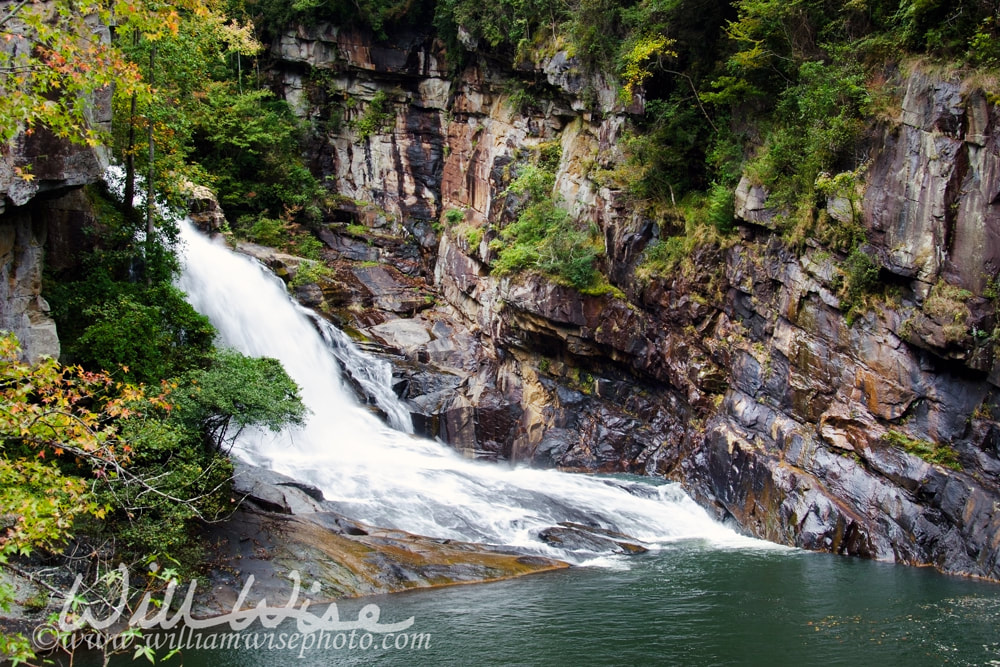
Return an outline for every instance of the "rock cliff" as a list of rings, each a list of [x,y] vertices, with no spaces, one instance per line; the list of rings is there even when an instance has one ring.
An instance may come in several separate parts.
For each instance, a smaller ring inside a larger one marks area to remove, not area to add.
[[[25,358],[34,360],[42,356],[59,357],[60,349],[55,323],[49,315],[49,307],[42,294],[42,273],[48,252],[48,264],[57,267],[72,261],[72,253],[81,240],[83,228],[92,208],[79,190],[82,186],[99,182],[107,166],[108,154],[106,148],[77,145],[56,136],[44,127],[16,135],[8,144],[0,147],[0,331],[12,331],[20,339]],[[110,132],[111,114],[111,90],[105,89],[91,97],[88,115],[92,128]],[[2,47],[7,55],[31,49],[21,26],[10,30]],[[103,42],[110,41],[110,29],[95,22],[91,38]]]
[[[815,246],[789,247],[775,230],[766,190],[745,179],[738,192],[738,234],[727,247],[696,248],[686,269],[667,276],[638,277],[644,251],[660,232],[621,193],[599,183],[594,174],[620,160],[616,147],[628,115],[606,81],[585,75],[574,59],[555,49],[506,70],[479,58],[451,77],[445,51],[430,33],[412,33],[378,44],[365,34],[318,25],[288,31],[273,43],[275,85],[314,129],[313,165],[342,196],[339,215],[319,232],[337,278],[300,292],[367,345],[391,356],[399,369],[397,390],[410,402],[419,429],[473,456],[583,470],[632,471],[678,478],[707,506],[756,535],[787,544],[906,563],[934,565],[944,571],[1000,579],[1000,440],[995,419],[1000,371],[994,356],[1000,219],[1000,112],[979,89],[954,77],[915,70],[897,77],[900,110],[872,130],[869,166],[848,198],[830,199],[828,219],[863,224],[867,241],[860,249],[891,288],[858,304],[842,303],[849,267],[845,254]],[[502,279],[490,274],[491,242],[512,216],[505,188],[527,152],[558,146],[556,191],[573,214],[597,224],[606,246],[601,268],[611,285],[587,295],[535,274]]]
[[[72,145],[42,130],[29,135],[21,135],[0,156],[0,330],[15,332],[21,342],[25,357],[33,360],[43,356],[59,357],[60,349],[55,323],[49,315],[49,307],[42,293],[42,272],[46,264],[55,268],[72,263],[75,250],[81,246],[84,226],[93,218],[92,207],[81,189],[84,185],[99,182],[107,165],[107,156],[103,150]],[[24,178],[13,168],[29,166],[28,178]],[[106,107],[103,122],[110,122],[110,107]]]

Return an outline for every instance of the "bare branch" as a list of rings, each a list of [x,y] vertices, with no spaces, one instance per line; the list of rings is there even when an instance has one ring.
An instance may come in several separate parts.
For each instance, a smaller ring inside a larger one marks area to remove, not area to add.
[[[674,70],[664,69],[665,72],[679,76],[680,76],[687,80],[693,92],[696,101],[702,113],[714,131],[718,133],[718,129],[702,104],[696,88],[692,79],[688,74]]]
[[[20,568],[8,562],[1,565],[0,566],[28,580],[37,585],[41,586],[50,592],[62,598],[66,598],[66,593],[52,586],[35,575]]]
[[[22,0],[18,4],[13,7],[7,14],[0,19],[0,27],[4,26],[18,14],[23,7],[32,0]]]

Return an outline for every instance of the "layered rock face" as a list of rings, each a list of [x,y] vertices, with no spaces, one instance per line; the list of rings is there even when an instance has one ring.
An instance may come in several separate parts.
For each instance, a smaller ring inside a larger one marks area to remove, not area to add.
[[[882,128],[866,178],[862,207],[870,253],[881,260],[883,281],[898,286],[895,298],[879,302],[850,327],[837,294],[836,258],[814,249],[795,256],[776,243],[736,246],[729,251],[726,271],[731,288],[727,306],[754,344],[737,355],[731,368],[731,384],[719,412],[710,419],[704,444],[684,466],[694,487],[758,535],[786,543],[901,562],[934,564],[944,571],[999,577],[1000,515],[997,511],[998,456],[997,407],[998,366],[995,356],[996,304],[983,297],[996,275],[1000,182],[996,108],[985,105],[981,92],[915,72],[906,81],[900,122]],[[926,462],[895,445],[919,442],[951,443],[957,455],[959,471]]]
[[[308,302],[339,313],[339,321],[385,347],[401,370],[399,390],[412,404],[417,428],[474,456],[590,470],[644,470],[662,457],[656,452],[679,447],[688,410],[682,399],[644,384],[632,374],[630,330],[635,321],[625,301],[596,296],[580,302],[580,294],[541,278],[504,282],[489,276],[489,241],[496,237],[496,224],[510,220],[504,188],[527,149],[556,144],[562,153],[557,182],[565,203],[576,215],[615,217],[615,193],[600,189],[583,171],[609,160],[624,120],[608,82],[585,78],[561,52],[511,78],[480,64],[469,65],[459,79],[450,78],[442,47],[427,34],[404,35],[392,44],[374,45],[368,36],[325,25],[287,32],[274,45],[278,77],[289,102],[319,130],[313,154],[317,168],[343,198],[343,223],[321,231],[338,278],[322,285],[323,301],[305,295]],[[451,235],[443,234],[440,219],[448,211],[462,219]],[[459,230],[484,230],[475,248]],[[622,321],[601,323],[611,307]]]
[[[902,115],[881,125],[855,200],[830,200],[829,218],[863,223],[868,241],[860,250],[879,264],[892,293],[853,311],[842,300],[846,257],[815,246],[794,252],[780,242],[765,191],[748,181],[740,186],[740,241],[727,249],[701,248],[690,258],[689,269],[664,278],[637,278],[644,251],[659,233],[655,224],[632,211],[622,194],[596,183],[590,174],[621,159],[615,150],[626,116],[606,82],[586,77],[565,53],[548,54],[505,73],[480,62],[449,78],[444,52],[430,35],[415,34],[377,45],[364,35],[324,26],[285,33],[274,45],[275,75],[289,102],[317,128],[313,159],[343,199],[340,217],[320,233],[338,278],[303,290],[301,296],[397,364],[399,393],[410,402],[419,429],[473,456],[583,470],[632,471],[678,478],[702,502],[754,535],[794,545],[1000,579],[1000,460],[994,330],[1000,223],[1000,113],[977,89],[917,72],[901,79]],[[589,296],[536,275],[502,279],[490,274],[491,242],[513,215],[504,190],[528,151],[555,145],[561,150],[555,185],[567,209],[598,226],[607,246],[601,268],[614,287]]]
[[[60,348],[55,323],[49,315],[49,307],[41,292],[41,281],[46,251],[50,254],[46,263],[57,266],[72,262],[72,253],[78,245],[87,219],[92,218],[91,207],[79,188],[100,181],[107,166],[108,154],[105,148],[76,145],[55,136],[44,127],[20,133],[6,146],[0,147],[0,331],[11,331],[19,337],[25,359],[35,360],[43,356],[59,357]],[[111,120],[111,91],[106,89],[90,98],[88,117],[92,128],[109,131]],[[6,40],[0,47],[8,54],[28,51],[33,47],[23,33],[24,27],[11,13],[13,20]],[[92,32],[87,38],[100,42],[110,42],[110,29],[95,20],[87,20]]]
[[[21,135],[0,158],[0,331],[11,331],[18,336],[26,359],[35,360],[43,356],[59,357],[60,349],[55,323],[48,313],[49,307],[42,294],[42,274],[45,263],[56,268],[72,264],[74,251],[82,244],[83,229],[93,216],[92,207],[79,188],[100,180],[107,165],[107,156],[103,150],[72,145],[42,130],[29,136]],[[30,179],[22,178],[13,167],[30,165]],[[106,110],[105,122],[110,122],[110,107],[97,106]]]

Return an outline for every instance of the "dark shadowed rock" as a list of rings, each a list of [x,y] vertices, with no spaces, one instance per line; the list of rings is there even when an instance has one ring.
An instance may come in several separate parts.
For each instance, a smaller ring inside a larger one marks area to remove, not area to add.
[[[603,553],[632,554],[645,553],[648,549],[629,536],[614,531],[567,522],[554,527],[546,528],[539,533],[539,537],[546,542],[571,551],[591,552],[597,554]]]

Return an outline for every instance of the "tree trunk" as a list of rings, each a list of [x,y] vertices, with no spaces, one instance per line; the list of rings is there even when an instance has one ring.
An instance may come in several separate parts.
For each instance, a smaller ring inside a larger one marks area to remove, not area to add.
[[[154,133],[154,124],[151,116],[148,121],[148,163],[146,209],[146,237],[145,241],[146,253],[146,275],[148,284],[152,284],[151,262],[155,246],[154,210],[155,206],[154,187],[154,156],[155,152]],[[151,47],[150,56],[149,81],[150,89],[154,85],[154,69],[156,50],[155,45]]]
[[[137,108],[137,93],[131,95],[128,137],[125,152],[125,180],[123,196],[123,201],[127,215],[134,215],[135,179],[135,127]],[[139,40],[139,29],[135,28],[133,34],[133,46],[138,46]]]

